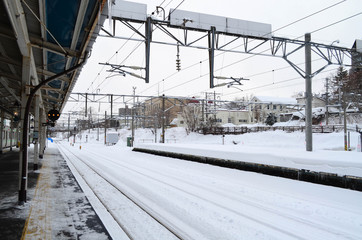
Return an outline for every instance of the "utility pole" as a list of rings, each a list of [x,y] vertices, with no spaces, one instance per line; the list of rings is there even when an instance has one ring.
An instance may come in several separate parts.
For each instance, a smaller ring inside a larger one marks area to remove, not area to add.
[[[97,114],[97,141],[99,141],[99,134],[100,130],[99,127],[100,129],[99,120],[99,114]]]
[[[68,143],[70,140],[70,112],[68,115]]]
[[[105,115],[104,128],[104,143],[106,146],[106,138],[107,124],[107,111],[105,111]]]
[[[205,120],[207,123],[208,119],[208,99],[207,101],[208,97],[208,93],[206,91],[205,96],[205,102],[206,100],[205,105],[206,103],[205,116],[206,120]]]
[[[342,107],[341,94],[341,79],[339,79],[338,82],[338,92],[339,108],[339,124],[342,124],[342,120],[341,111]]]
[[[329,78],[326,78],[326,110],[325,114],[326,118],[326,125],[328,125],[329,109],[328,110],[329,100]]]
[[[343,90],[342,88],[343,92],[343,97],[342,95],[343,99],[342,104],[344,115],[344,147],[345,151],[348,151],[348,147],[347,132],[347,120],[346,113],[347,105],[345,95],[346,95],[344,87],[344,83],[342,82],[343,86],[342,84]]]
[[[110,97],[111,99],[111,114],[109,115],[111,115],[110,119],[112,120],[110,120],[112,125],[113,113],[113,95],[112,93]],[[111,125],[110,127],[112,127]]]
[[[214,90],[214,120],[216,123],[216,116],[217,112],[216,107],[216,93]]]
[[[201,120],[203,124],[205,121],[204,115],[205,113],[205,102],[206,101],[202,100],[202,120]]]
[[[131,144],[133,148],[134,145],[134,139],[135,135],[134,128],[134,115],[135,99],[135,93],[136,87],[133,87],[133,105],[131,109],[132,121],[131,128],[132,126],[132,135]]]
[[[306,151],[312,151],[313,149],[312,134],[312,79],[311,72],[312,74],[311,57],[311,47],[310,43],[311,39],[311,34],[306,32],[305,37],[305,86],[306,90],[305,94],[306,100],[305,112],[306,136]]]
[[[161,140],[162,138],[162,143],[165,143],[165,96],[163,93],[162,98],[162,135],[161,138],[162,136]]]
[[[157,126],[158,128],[157,123],[157,116],[154,116],[154,129],[155,139],[155,143],[157,143]]]
[[[88,124],[87,123],[88,127],[88,133],[90,133],[91,123],[90,125],[91,112],[91,108],[90,106],[89,111],[90,111],[88,115],[88,119],[87,122]],[[86,111],[88,111],[87,109]]]

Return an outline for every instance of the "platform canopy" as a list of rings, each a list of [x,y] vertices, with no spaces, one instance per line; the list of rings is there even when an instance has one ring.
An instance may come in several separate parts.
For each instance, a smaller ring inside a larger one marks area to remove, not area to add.
[[[106,15],[101,13],[107,9],[107,0],[0,0],[0,110],[10,117],[22,104],[21,94],[39,83],[80,63],[90,51]],[[52,81],[41,89],[40,100],[40,105],[46,113],[51,109],[62,110],[79,76],[81,69],[77,70]],[[28,77],[31,83],[26,83]]]

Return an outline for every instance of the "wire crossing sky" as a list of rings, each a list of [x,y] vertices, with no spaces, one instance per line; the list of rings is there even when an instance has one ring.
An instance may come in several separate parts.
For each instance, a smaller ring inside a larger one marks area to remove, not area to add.
[[[107,72],[108,68],[103,65],[99,65],[100,61],[115,64],[123,64],[129,66],[145,66],[145,43],[128,40],[135,37],[134,32],[128,30],[120,23],[116,21],[116,35],[126,38],[126,40],[98,37],[94,46],[92,55],[83,70],[73,92],[79,92],[119,94],[131,94],[133,85],[137,88],[136,93],[146,95],[156,95],[163,94],[177,96],[203,96],[205,92],[215,91],[221,94],[221,98],[229,100],[251,94],[255,95],[289,97],[298,92],[304,92],[304,80],[281,58],[257,56],[253,55],[219,52],[215,51],[215,76],[251,78],[240,87],[244,92],[231,88],[224,87],[209,89],[209,79],[208,50],[203,50],[180,47],[181,71],[176,71],[176,47],[151,43],[151,58],[150,83],[146,84],[143,80],[128,76],[124,77]],[[147,13],[160,20],[164,18],[162,11],[157,14],[156,7],[160,6],[164,8],[166,17],[172,9],[177,8],[183,10],[258,22],[272,24],[272,36],[296,39],[310,31],[313,42],[351,48],[356,39],[362,39],[362,33],[360,25],[362,21],[362,4],[360,0],[352,0],[336,1],[324,0],[316,1],[312,0],[296,1],[281,0],[277,1],[261,0],[250,1],[242,0],[200,0],[196,1],[184,0],[136,0],[136,2],[147,4]],[[337,66],[330,66],[313,79],[313,92],[323,92],[324,88],[322,80],[331,74]],[[170,38],[165,38],[157,28],[153,28],[153,35],[170,42]],[[304,54],[298,54],[293,61],[297,64],[304,64]],[[183,30],[174,30],[173,35],[183,38]],[[135,28],[143,32],[145,27],[143,24],[134,24]],[[189,32],[189,39],[198,37],[197,33]],[[241,48],[243,43],[241,41],[234,44],[234,48]],[[80,106],[69,104],[69,109],[74,109]],[[201,45],[207,46],[207,38]],[[224,41],[225,39],[221,36],[219,41]],[[315,58],[313,64],[319,64]],[[140,71],[135,74],[145,74]],[[110,27],[105,23],[104,28]]]

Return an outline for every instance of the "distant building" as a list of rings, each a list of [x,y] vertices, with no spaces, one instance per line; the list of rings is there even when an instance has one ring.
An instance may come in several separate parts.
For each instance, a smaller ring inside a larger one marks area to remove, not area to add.
[[[222,109],[218,109],[216,113],[216,121],[221,125],[227,124],[227,123],[235,125],[248,124],[251,122],[251,117],[249,111],[245,110],[234,110]]]
[[[274,114],[275,117],[277,117],[277,121],[280,122],[288,121],[291,116],[291,113],[295,111],[299,104],[296,99],[292,98],[281,98],[277,97],[259,96],[255,96],[251,99],[251,103],[249,107],[249,113],[251,117],[251,123],[265,123],[266,119],[269,114]]]
[[[325,100],[319,97],[313,96],[312,101],[312,108],[314,108],[325,107],[326,103]],[[306,103],[306,98],[302,97],[300,97],[296,99],[297,103],[300,104],[305,105]]]
[[[128,107],[128,105],[126,105],[125,108],[119,108],[118,111],[118,115],[117,119],[119,123],[119,126],[122,128],[126,127],[130,127],[131,125],[132,112],[131,108]]]
[[[144,112],[144,116],[147,120],[145,126],[146,127],[155,127],[156,124],[160,128],[162,123],[163,107],[164,109],[165,125],[168,126],[173,119],[177,118],[178,113],[181,112],[182,106],[186,104],[187,100],[172,98],[163,97],[159,96],[159,97],[150,98],[143,103]],[[164,101],[164,106],[162,105]]]
[[[248,110],[239,110],[221,109],[217,109],[214,116],[214,114],[211,115],[215,117],[216,124],[219,125],[230,124],[234,125],[249,124],[251,118]],[[174,119],[173,124],[178,127],[187,127],[186,121],[184,119],[182,113],[179,113],[176,119]],[[201,114],[200,118],[202,118]],[[201,119],[200,120],[201,123]]]

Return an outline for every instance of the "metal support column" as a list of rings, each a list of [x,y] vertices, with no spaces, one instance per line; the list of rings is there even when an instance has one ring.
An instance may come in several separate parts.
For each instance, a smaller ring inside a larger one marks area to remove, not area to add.
[[[211,27],[211,29],[208,33],[208,38],[209,56],[209,66],[210,84],[210,88],[213,88],[214,86],[214,61],[215,43],[215,27]]]
[[[28,178],[28,143],[27,143],[29,131],[28,132],[29,116],[29,111],[26,111],[28,96],[27,97],[28,92],[27,85],[30,85],[30,75],[31,77],[30,69],[31,61],[30,57],[23,56],[22,67],[22,76],[21,99],[20,123],[20,127],[22,134],[22,138],[20,138],[20,150],[19,155],[20,159],[19,164],[19,199],[18,197],[19,203],[27,202],[26,201],[27,192]],[[30,103],[29,108],[30,110]]]
[[[162,143],[165,143],[165,96],[163,93],[162,98],[162,134],[161,139]]]
[[[85,97],[85,117],[87,117],[87,113],[88,109],[87,108],[87,103],[88,95],[86,92]]]
[[[104,142],[105,146],[107,144],[106,140],[107,141],[106,137],[107,125],[107,111],[105,111],[105,115],[104,126]]]
[[[325,115],[326,121],[326,125],[328,125],[329,111],[329,107],[328,109],[329,105],[329,78],[326,78],[326,111]]]
[[[145,43],[145,81],[147,83],[149,83],[150,71],[150,46],[152,39],[152,21],[151,17],[148,17],[146,22],[145,29],[146,27],[145,32],[146,36]]]
[[[70,140],[70,134],[71,136],[70,127],[70,112],[68,115],[68,143]]]
[[[346,109],[347,111],[347,105],[345,97],[346,93],[345,92],[344,83],[342,87],[343,95],[343,99],[342,103],[343,111],[343,118],[344,134],[344,150],[347,151],[348,151],[348,147],[347,130],[347,114]]]
[[[134,144],[135,132],[134,120],[135,108],[134,110],[135,106],[135,95],[136,87],[133,87],[133,105],[131,109],[132,120],[131,124],[132,134],[131,145],[133,148]]]
[[[306,90],[305,95],[306,95],[305,118],[306,130],[305,134],[306,138],[306,151],[312,151],[313,149],[312,134],[312,79],[311,73],[312,75],[311,60],[311,47],[310,43],[311,39],[311,34],[306,32],[305,37],[305,86]]]
[[[44,126],[41,124],[41,127],[39,133],[39,141],[40,145],[39,150],[39,158],[42,159],[44,154],[46,137],[46,130],[47,126]],[[42,108],[41,110],[41,115],[40,113],[41,119],[41,123],[47,123],[46,122],[46,119],[45,112]]]
[[[30,57],[23,57],[23,70],[22,74],[23,80],[22,84],[23,84],[21,111],[22,137],[21,141],[20,158],[19,176],[20,180],[19,194],[19,203],[26,202],[27,178],[28,154],[28,145],[27,147],[28,134],[29,114],[32,101],[37,91],[41,89],[41,87],[53,80],[59,78],[64,75],[68,74],[74,71],[80,67],[85,63],[86,58],[80,63],[60,73],[48,78],[40,83],[31,90],[27,97],[27,90],[26,86],[30,85]],[[87,53],[84,55],[87,56]]]
[[[10,123],[10,134],[9,141],[10,151],[12,151],[13,139],[16,144],[16,138],[15,140],[16,134],[16,129],[14,132],[14,126],[15,124],[13,118]]]
[[[34,170],[38,170],[39,164],[39,143],[38,139],[39,135],[39,108],[40,110],[39,103],[39,97],[37,94],[35,97],[34,106],[35,110],[34,123],[33,139],[34,147],[34,163],[33,168]]]
[[[112,125],[113,113],[113,95],[112,93],[110,97],[111,99],[111,111],[110,115],[111,123]],[[113,125],[109,126],[112,127],[112,126]]]
[[[1,111],[1,114],[0,119],[1,117],[0,126],[0,154],[2,154],[3,150],[3,137],[4,121],[4,111]]]

